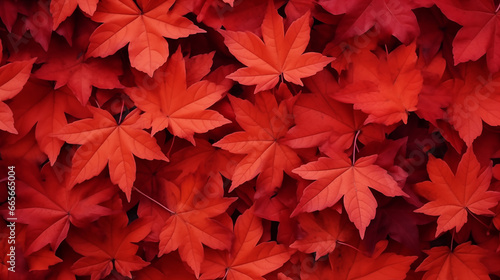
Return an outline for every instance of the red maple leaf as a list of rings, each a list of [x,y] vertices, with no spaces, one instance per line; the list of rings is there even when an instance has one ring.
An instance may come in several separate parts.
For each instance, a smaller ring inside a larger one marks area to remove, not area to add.
[[[451,102],[447,109],[445,118],[458,132],[460,136],[469,147],[473,142],[483,131],[483,121],[488,124],[494,126],[500,125],[500,93],[497,88],[500,82],[500,73],[492,74],[486,71],[483,63],[470,62],[463,65],[461,73],[464,78],[457,78],[448,80],[441,84],[444,91],[451,95]]]
[[[192,84],[188,86],[187,81],[185,62],[180,49],[170,57],[164,67],[160,68],[155,74],[152,79],[137,79],[137,87],[126,89],[126,92],[138,107],[145,112],[145,116],[151,120],[152,128],[152,135],[163,129],[167,128],[172,134],[188,140],[194,145],[194,133],[203,133],[230,122],[217,112],[206,109],[222,98],[222,95],[229,89],[224,85],[218,85],[212,82],[204,80]]]
[[[393,178],[382,168],[374,164],[377,157],[376,155],[360,158],[353,162],[344,154],[336,153],[327,153],[328,157],[322,157],[317,161],[308,163],[300,167],[293,170],[293,172],[308,180],[316,180],[305,189],[296,208],[292,214],[292,216],[296,215],[302,212],[311,212],[317,210],[321,210],[334,205],[343,197],[344,206],[348,214],[351,221],[355,224],[359,231],[361,238],[363,238],[366,228],[370,222],[375,216],[377,202],[369,189],[369,187],[378,191],[387,196],[406,196]]]
[[[236,167],[232,179],[232,183],[229,191],[231,191],[243,183],[250,180],[260,173],[257,180],[257,190],[256,197],[268,195],[274,193],[276,189],[280,187],[283,179],[283,172],[292,175],[291,170],[299,165],[301,161],[295,152],[289,147],[283,143],[283,139],[291,123],[285,102],[282,102],[278,105],[274,96],[268,92],[261,92],[255,96],[255,105],[246,100],[242,100],[232,96],[229,96],[238,124],[246,131],[236,132],[226,136],[213,145],[237,154],[246,154],[245,158],[240,161]]]
[[[114,269],[123,276],[132,277],[131,271],[139,270],[145,267],[149,264],[136,254],[138,247],[134,242],[138,242],[145,238],[149,233],[151,229],[151,221],[140,219],[129,223],[125,213],[100,218],[97,222],[84,229],[71,230],[66,240],[75,251],[83,256],[72,265],[72,271],[78,275],[91,275],[91,280],[97,280],[106,277]]]
[[[389,125],[396,123],[401,120],[406,124],[409,112],[417,110],[418,96],[422,88],[423,79],[421,73],[416,67],[417,57],[415,51],[416,44],[408,46],[400,46],[389,54],[378,57],[371,52],[366,50],[361,54],[357,56],[358,63],[353,65],[352,76],[352,80],[340,91],[334,94],[333,98],[342,102],[354,104],[354,108],[361,110],[369,115],[364,123],[378,123]]]
[[[200,269],[201,264],[204,258],[204,250],[202,244],[214,249],[225,250],[229,250],[231,246],[232,235],[231,230],[223,226],[224,225],[214,218],[224,213],[227,209],[236,199],[232,198],[223,198],[222,188],[220,187],[219,196],[212,192],[207,196],[208,188],[207,181],[199,176],[186,176],[179,187],[171,182],[164,181],[166,206],[172,214],[166,221],[164,226],[160,233],[159,256],[178,249],[181,257],[193,270],[196,276],[199,277]],[[185,240],[188,235],[189,239]]]
[[[493,73],[500,71],[500,55],[496,49],[496,45],[500,44],[500,39],[498,35],[498,28],[500,28],[498,7],[495,1],[489,0],[474,1],[468,0],[464,1],[442,0],[438,0],[434,2],[446,16],[446,17],[462,26],[453,40],[453,55],[455,65],[471,60],[476,61],[485,54],[489,71]]]
[[[247,210],[238,218],[234,227],[235,238],[230,251],[222,251],[208,250],[202,265],[202,274],[200,279],[214,279],[223,277],[229,280],[254,279],[264,280],[262,276],[280,267],[290,258],[291,252],[286,246],[276,244],[276,242],[265,242],[258,244],[263,233],[263,229],[261,219],[254,215],[253,208]]]
[[[151,76],[167,60],[169,53],[167,41],[163,37],[176,39],[204,31],[185,18],[170,9],[175,0],[161,1],[155,1],[151,0],[135,2],[131,0],[101,0],[91,20],[104,23],[96,29],[89,39],[90,43],[85,57],[106,57],[114,53],[129,43],[128,49],[131,66]]]
[[[83,118],[90,116],[88,110],[82,106],[67,87],[63,87],[55,90],[51,83],[35,79],[31,79],[26,84],[22,91],[18,94],[17,98],[10,103],[10,106],[14,112],[15,124],[19,131],[19,137],[26,135],[36,124],[35,135],[39,147],[48,157],[51,164],[54,164],[64,143],[65,142],[52,135],[68,124],[66,114]],[[13,136],[15,142],[19,139]]]
[[[61,46],[51,48],[52,52],[49,53],[47,62],[35,72],[33,76],[40,79],[56,81],[55,90],[65,85],[69,88],[82,104],[86,105],[92,91],[92,86],[104,89],[113,89],[123,87],[117,77],[122,74],[121,66],[121,62],[116,56],[104,58],[92,58],[85,60],[80,50],[76,48],[71,48],[60,42]]]
[[[122,189],[130,200],[131,192],[136,174],[136,167],[134,154],[142,158],[150,160],[156,159],[168,161],[167,157],[162,153],[160,148],[154,139],[143,129],[148,127],[147,122],[142,119],[139,110],[134,110],[118,123],[108,111],[92,107],[88,107],[93,114],[93,118],[76,121],[65,126],[54,135],[67,142],[82,145],[73,156],[71,176],[68,183],[70,187],[98,175],[109,162],[109,169],[111,181]]]
[[[100,204],[111,199],[116,192],[112,185],[102,178],[97,178],[79,185],[71,189],[61,187],[65,178],[60,176],[54,169],[46,165],[41,169],[41,174],[37,174],[31,170],[23,170],[19,174],[18,188],[16,193],[18,201],[17,208],[18,222],[27,224],[27,234],[28,246],[24,253],[28,255],[49,244],[54,252],[66,237],[71,223],[75,226],[81,228],[96,220],[100,217],[112,214],[113,210]]]
[[[443,232],[455,228],[457,233],[467,221],[468,214],[475,215],[494,215],[494,213],[489,209],[497,205],[500,198],[500,192],[488,191],[492,175],[490,166],[482,169],[471,148],[469,148],[460,161],[455,175],[446,162],[440,159],[436,159],[431,154],[427,166],[427,170],[431,181],[420,182],[416,186],[416,190],[420,195],[429,200],[425,205],[414,211],[434,216],[439,216],[437,221],[438,225],[436,233],[436,237]]]
[[[416,269],[416,271],[426,271],[422,279],[424,280],[453,279],[463,280],[470,279],[487,280],[491,279],[488,275],[488,270],[481,261],[486,255],[484,250],[476,245],[472,245],[470,241],[459,245],[451,251],[450,248],[445,246],[435,247],[425,251],[424,252],[429,255]]]
[[[321,70],[329,63],[334,60],[317,53],[303,53],[306,48],[310,38],[309,33],[310,32],[309,21],[310,15],[307,13],[292,23],[285,34],[283,23],[283,18],[279,16],[271,0],[262,25],[262,33],[263,41],[253,33],[249,32],[219,31],[224,36],[226,45],[234,56],[241,62],[247,66],[238,70],[227,77],[245,85],[258,85],[255,89],[255,93],[273,88],[281,78],[295,84],[302,85],[301,78],[308,77],[313,75]]]

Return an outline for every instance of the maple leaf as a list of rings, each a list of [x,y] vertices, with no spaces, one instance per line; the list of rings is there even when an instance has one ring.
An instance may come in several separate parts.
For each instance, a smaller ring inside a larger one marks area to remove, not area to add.
[[[367,116],[363,113],[353,109],[351,105],[341,103],[331,98],[332,94],[339,87],[332,75],[326,71],[322,71],[305,81],[306,86],[311,90],[312,94],[301,94],[298,98],[293,107],[294,120],[296,125],[290,129],[286,136],[286,144],[293,148],[305,148],[318,146],[321,151],[326,151],[330,149],[346,149],[351,146],[356,133],[361,130],[360,136],[359,140],[363,143],[367,143],[374,140],[381,140],[385,138],[384,131],[379,125],[373,124],[363,125]],[[315,119],[321,119],[321,122],[310,123]]]
[[[230,252],[224,251],[207,250],[205,260],[202,265],[202,274],[200,279],[214,279],[224,276],[225,279],[232,280],[264,280],[262,276],[279,268],[290,258],[292,252],[285,246],[276,244],[274,241],[257,244],[261,238],[263,231],[262,220],[255,215],[252,207],[239,216],[234,227],[235,238]]]
[[[231,53],[241,62],[247,66],[236,71],[227,77],[245,85],[258,85],[255,89],[255,93],[273,88],[277,84],[281,76],[285,80],[299,85],[303,85],[301,79],[302,78],[311,76],[323,69],[327,64],[334,60],[334,58],[329,58],[317,53],[303,53],[310,39],[310,29],[309,25],[310,13],[308,12],[291,24],[286,33],[284,32],[283,19],[279,14],[270,0],[264,20],[261,27],[262,31],[263,41],[256,35],[250,32],[218,31],[224,36],[226,45]]]
[[[445,120],[449,121],[457,131],[466,144],[470,147],[475,139],[482,133],[483,127],[482,120],[490,125],[495,126],[500,125],[500,94],[499,90],[500,80],[500,73],[491,74],[485,70],[482,63],[469,63],[463,66],[463,79],[457,78],[442,83],[443,89],[451,95],[451,103],[447,108]]]
[[[55,91],[51,83],[35,79],[30,79],[26,84],[24,88],[10,104],[14,114],[15,122],[19,132],[20,137],[26,135],[36,124],[35,136],[40,149],[47,155],[52,165],[54,164],[64,143],[61,139],[52,136],[67,124],[66,113],[76,117],[88,117],[89,113],[87,109],[81,105],[68,88],[63,87]]]
[[[498,35],[498,27],[500,29],[498,9],[494,1],[489,0],[477,1],[463,1],[437,0],[435,3],[447,18],[463,26],[453,39],[453,49],[454,65],[471,60],[475,61],[486,54],[487,65],[490,72],[494,73],[500,71],[500,54],[496,51],[496,47],[500,42],[500,38]]]
[[[451,251],[449,247],[443,246],[431,248],[430,250],[425,250],[424,252],[429,255],[416,269],[416,271],[427,271],[424,275],[422,279],[427,280],[453,279],[462,280],[489,280],[488,271],[481,260],[486,256],[484,249],[480,247],[471,244],[471,242],[467,242],[459,245]]]
[[[188,140],[194,145],[193,133],[202,133],[231,122],[215,111],[206,109],[222,98],[222,96],[228,89],[226,86],[207,81],[201,81],[193,84],[187,87],[186,80],[186,72],[185,63],[179,48],[168,60],[165,66],[159,69],[155,74],[152,79],[145,82],[138,82],[138,86],[134,88],[127,88],[126,92],[138,107],[145,112],[145,117],[150,118],[152,125],[152,135],[166,127],[174,135]]]
[[[100,178],[81,184],[71,189],[61,188],[62,178],[58,178],[58,171],[46,165],[42,168],[41,174],[31,171],[19,172],[17,193],[18,201],[16,212],[18,216],[18,222],[27,224],[27,237],[29,244],[24,253],[28,255],[49,244],[54,252],[66,237],[71,223],[78,227],[83,227],[103,216],[113,214],[112,210],[100,204],[110,199],[116,192],[111,184]]]
[[[335,204],[344,196],[344,206],[348,214],[350,220],[355,224],[359,231],[361,238],[364,238],[365,229],[375,216],[377,202],[372,194],[369,190],[369,186],[387,196],[407,196],[401,189],[393,178],[382,168],[374,164],[377,158],[377,155],[360,158],[352,164],[346,154],[333,153],[325,153],[330,157],[325,157],[321,158],[317,161],[308,163],[292,171],[305,179],[316,181],[307,186],[303,193],[297,206],[291,215],[294,216],[302,212],[310,212],[327,208]]]
[[[408,117],[408,112],[417,111],[418,96],[422,88],[423,79],[420,71],[416,67],[417,57],[415,51],[416,44],[414,43],[409,46],[400,46],[385,57],[377,58],[376,55],[369,51],[365,51],[356,57],[359,63],[354,64],[352,72],[353,80],[341,90],[333,95],[333,98],[341,102],[354,104],[354,109],[359,109],[370,115],[364,122],[369,123],[373,122],[388,125],[396,123],[401,120],[406,124]]]
[[[82,11],[91,16],[93,15],[97,7],[99,0],[52,0],[50,3],[50,11],[52,15],[53,23],[53,30],[56,30],[61,23],[74,12],[78,5]]]
[[[136,167],[133,154],[141,158],[151,160],[155,159],[168,161],[167,157],[162,153],[160,148],[154,139],[143,129],[148,127],[147,122],[141,119],[140,111],[136,109],[127,115],[125,119],[118,124],[111,114],[104,110],[92,107],[88,107],[93,114],[93,119],[80,120],[67,125],[53,135],[69,143],[82,145],[73,156],[71,176],[68,183],[70,187],[82,182],[99,174],[109,162],[109,171],[112,182],[120,187],[125,193],[129,202],[136,173]]]
[[[360,280],[380,279],[395,280],[401,280],[406,279],[406,275],[410,268],[410,265],[418,258],[415,256],[404,256],[393,253],[384,253],[388,243],[387,239],[377,243],[372,255],[368,257],[359,251],[346,246],[341,246],[329,256],[330,263],[333,269],[334,275],[331,279]]]
[[[255,96],[255,105],[246,100],[239,99],[229,95],[230,102],[236,116],[236,121],[246,131],[235,132],[226,136],[214,144],[214,146],[227,150],[232,153],[241,154],[247,154],[237,165],[233,174],[230,192],[243,183],[250,180],[260,173],[257,182],[257,187],[256,198],[274,193],[276,189],[281,186],[283,179],[283,172],[292,175],[291,170],[299,165],[301,161],[295,152],[290,148],[281,142],[291,123],[285,102],[282,102],[278,105],[273,95],[268,92],[261,92]]]
[[[136,220],[128,224],[127,215],[123,212],[120,214],[103,217],[90,226],[83,229],[75,230],[71,230],[66,240],[75,251],[83,256],[73,264],[72,271],[78,275],[91,275],[91,280],[97,280],[105,277],[110,274],[113,268],[122,275],[131,278],[131,271],[139,270],[149,264],[136,254],[138,246],[131,243],[140,241],[149,234],[151,227],[151,221],[143,219]]]
[[[375,25],[377,36],[388,36],[393,35],[405,44],[409,44],[418,36],[420,32],[416,17],[412,10],[415,4],[407,0],[403,1],[385,0],[368,0],[340,1],[319,0],[318,3],[327,11],[335,15],[345,14],[339,24],[336,30],[336,41],[342,41],[355,36],[363,34]]]
[[[491,165],[481,170],[481,167],[474,154],[472,148],[469,148],[460,161],[455,175],[446,162],[440,159],[436,159],[430,154],[427,169],[430,180],[416,184],[415,188],[418,193],[425,198],[430,201],[420,208],[414,211],[416,212],[439,217],[437,221],[438,224],[436,233],[436,237],[443,232],[455,228],[457,233],[467,221],[468,213],[479,215],[494,215],[490,208],[495,207],[500,199],[500,192],[488,191],[492,175]]]
[[[82,104],[85,106],[92,92],[92,86],[104,89],[122,88],[123,87],[117,77],[122,74],[121,65],[121,61],[114,57],[110,57],[102,59],[91,59],[84,60],[84,58],[78,49],[67,47],[69,46],[60,46],[52,47],[48,57],[48,61],[34,73],[33,77],[45,80],[51,80],[56,81],[55,90],[65,85],[69,88]]]
[[[316,213],[303,213],[297,216],[297,219],[301,227],[307,234],[304,238],[299,239],[290,245],[290,248],[294,248],[306,253],[311,253],[315,252],[315,259],[316,261],[323,256],[334,251],[338,242],[345,243],[350,240],[355,236],[355,228],[349,223],[347,219],[331,208],[328,208]]]
[[[128,49],[131,66],[147,74],[152,77],[155,70],[165,63],[169,55],[168,44],[164,37],[176,39],[205,31],[195,26],[192,22],[178,14],[174,10],[170,11],[170,7],[174,4],[174,0],[162,1],[138,1],[137,5],[133,0],[101,0],[91,20],[104,23],[96,29],[89,39],[90,43],[85,57],[105,57],[112,54],[129,43]]]
[[[3,102],[4,101],[12,98],[18,94],[22,89],[30,76],[32,67],[36,59],[36,58],[30,60],[13,62],[0,67],[0,129],[12,133],[17,134],[17,130],[14,126],[13,114],[8,105]],[[1,60],[1,51],[0,53],[0,62]]]
[[[204,258],[204,250],[202,244],[214,249],[225,250],[229,250],[231,245],[232,233],[230,229],[226,228],[213,217],[223,214],[237,198],[224,198],[222,188],[220,187],[219,195],[211,192],[207,196],[207,189],[206,180],[198,176],[191,175],[184,178],[179,187],[171,182],[164,181],[165,194],[167,202],[166,207],[172,211],[170,218],[167,220],[160,234],[159,256],[178,249],[181,257],[193,270],[196,276],[199,277],[200,269],[201,264]]]

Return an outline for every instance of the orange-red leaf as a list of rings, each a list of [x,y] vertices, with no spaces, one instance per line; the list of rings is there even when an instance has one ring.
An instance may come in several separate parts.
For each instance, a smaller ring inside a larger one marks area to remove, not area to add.
[[[24,136],[36,125],[35,135],[39,147],[48,157],[51,164],[54,164],[64,143],[65,142],[52,135],[68,124],[66,115],[71,115],[75,117],[83,118],[88,117],[89,113],[87,109],[81,105],[72,93],[66,86],[55,90],[52,83],[35,79],[32,79],[28,81],[23,89],[9,105],[14,113],[15,124],[19,132],[19,136]]]
[[[289,259],[292,252],[286,246],[276,244],[276,242],[266,242],[258,244],[263,232],[262,220],[255,215],[252,207],[241,215],[237,220],[234,228],[235,238],[230,252],[209,250],[206,255],[205,260],[202,266],[202,275],[200,279],[214,279],[225,276],[227,280],[265,280],[262,276],[279,268]]]
[[[292,23],[285,34],[283,23],[283,19],[276,10],[272,1],[270,1],[268,7],[264,20],[261,27],[263,40],[253,33],[249,32],[220,31],[224,37],[226,45],[234,56],[241,62],[247,66],[238,70],[227,77],[246,85],[257,85],[255,93],[273,88],[278,82],[281,75],[285,80],[302,86],[301,78],[308,77],[313,75],[321,70],[329,63],[334,60],[315,52],[304,53],[310,38],[310,28],[309,23],[310,17],[310,13],[308,12]]]
[[[230,230],[213,218],[224,213],[227,209],[236,199],[234,198],[223,198],[222,185],[219,192],[209,191],[209,187],[204,179],[199,176],[195,176],[191,175],[184,178],[182,183],[179,187],[171,182],[164,181],[165,194],[167,202],[166,206],[173,212],[169,219],[166,222],[160,234],[159,256],[178,249],[181,257],[193,270],[196,276],[199,276],[201,264],[204,258],[204,250],[202,244],[214,249],[225,250],[229,250],[231,246],[232,234]]]
[[[293,172],[305,179],[316,181],[307,186],[302,195],[299,203],[293,212],[292,216],[296,215],[302,212],[310,212],[327,208],[333,206],[344,196],[344,206],[348,214],[351,221],[355,224],[359,231],[361,238],[363,238],[366,228],[370,222],[375,216],[377,203],[369,188],[373,188],[387,196],[403,196],[407,195],[401,189],[393,178],[382,168],[374,164],[377,158],[375,155],[359,158],[353,165],[348,157],[343,154],[333,153],[327,153],[328,157],[324,157],[315,162],[311,162],[293,170]]]
[[[250,180],[260,173],[257,182],[257,190],[256,197],[273,194],[276,189],[280,187],[283,179],[283,171],[291,175],[291,170],[299,165],[301,161],[295,152],[289,147],[282,143],[285,135],[291,123],[287,110],[286,105],[283,101],[278,105],[274,96],[268,92],[261,92],[255,96],[255,105],[246,100],[239,99],[235,97],[229,96],[238,123],[245,131],[236,132],[226,136],[213,145],[237,154],[246,154],[246,157],[239,162],[232,177],[231,191],[243,183]]]
[[[69,143],[82,145],[73,156],[71,177],[68,184],[72,186],[98,175],[109,162],[109,170],[111,181],[122,189],[130,200],[131,192],[136,175],[136,167],[134,154],[141,158],[151,160],[156,159],[168,161],[167,157],[162,153],[160,148],[154,139],[143,129],[148,127],[148,123],[141,119],[140,111],[136,109],[129,114],[119,125],[110,113],[101,109],[89,107],[93,115],[93,119],[86,119],[74,122],[62,128],[55,136]]]
[[[475,61],[486,54],[487,66],[490,72],[494,73],[500,71],[500,55],[496,47],[500,42],[500,37],[498,31],[500,24],[498,10],[498,4],[492,0],[474,1],[465,1],[437,0],[435,3],[448,19],[456,22],[462,26],[456,35],[453,40],[453,55],[455,65],[471,60]]]
[[[416,269],[416,271],[427,271],[422,278],[424,280],[446,280],[450,279],[463,280],[489,280],[488,271],[481,260],[486,256],[484,249],[471,244],[471,242],[467,242],[457,246],[452,252],[450,248],[445,246],[435,247],[429,250],[424,251],[429,255]]]
[[[430,201],[420,208],[414,211],[434,216],[439,216],[437,221],[438,225],[436,233],[436,237],[443,232],[455,228],[458,232],[467,221],[468,212],[471,212],[477,215],[494,215],[494,213],[489,209],[497,205],[500,198],[500,192],[488,191],[492,176],[491,165],[482,169],[471,147],[462,157],[457,169],[456,174],[454,174],[446,162],[440,159],[436,159],[431,154],[427,166],[427,170],[431,181],[420,182],[416,186],[416,191],[422,196]]]
[[[159,69],[155,74],[152,79],[137,79],[137,87],[127,89],[126,92],[140,109],[146,112],[144,116],[151,120],[152,126],[152,135],[166,127],[172,134],[188,140],[194,145],[194,133],[202,133],[231,122],[215,111],[206,109],[221,99],[223,94],[229,89],[226,86],[213,83],[205,80],[194,83],[188,87],[186,81],[186,69],[184,59],[179,48],[176,53],[171,56],[165,66]]]
[[[165,63],[169,55],[168,44],[164,37],[176,39],[204,31],[185,18],[170,9],[174,2],[173,0],[163,1],[143,1],[123,0],[101,0],[92,18],[96,22],[103,22],[91,35],[86,57],[105,57],[113,54],[128,43],[128,49],[131,66],[152,76],[155,70]]]
[[[315,261],[331,252],[337,247],[337,241],[346,242],[356,235],[356,229],[349,222],[346,218],[331,208],[328,208],[316,213],[303,213],[297,216],[297,219],[302,229],[306,232],[306,236],[299,239],[290,245],[290,247],[306,253],[315,253]]]
[[[73,264],[72,271],[78,275],[91,275],[91,280],[97,280],[106,277],[114,269],[121,275],[131,278],[131,271],[140,270],[149,264],[136,254],[138,246],[132,243],[138,242],[145,238],[149,233],[151,229],[151,221],[140,219],[128,224],[127,216],[124,212],[120,214],[104,217],[100,219],[94,224],[84,229],[72,230],[66,240],[75,251],[83,256]]]
[[[100,204],[110,199],[116,192],[112,185],[101,178],[97,178],[79,185],[72,189],[64,188],[64,177],[59,177],[57,171],[46,164],[39,175],[31,170],[20,170],[17,193],[18,202],[16,212],[20,223],[27,224],[27,237],[30,241],[25,251],[26,256],[48,244],[55,251],[68,234],[70,223],[81,228],[96,220],[100,217],[112,214],[112,210]]]
[[[342,102],[354,104],[354,108],[361,110],[369,115],[365,122],[368,123],[374,122],[389,125],[396,123],[401,120],[406,124],[408,117],[408,113],[417,110],[418,96],[422,88],[423,80],[421,73],[416,67],[417,57],[415,52],[416,44],[414,43],[408,46],[400,46],[386,56],[384,55],[379,58],[371,52],[366,50],[357,56],[352,72],[353,78],[347,86],[333,96],[337,100]]]

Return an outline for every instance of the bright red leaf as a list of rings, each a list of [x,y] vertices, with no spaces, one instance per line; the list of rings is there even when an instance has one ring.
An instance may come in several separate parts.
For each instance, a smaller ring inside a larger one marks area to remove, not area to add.
[[[450,252],[450,248],[445,246],[435,247],[425,251],[429,256],[417,267],[416,271],[426,271],[422,279],[425,280],[441,280],[448,279],[467,280],[471,279],[478,280],[487,280],[491,279],[488,275],[487,269],[482,262],[481,259],[485,257],[485,251],[479,247],[468,242],[459,245]]]
[[[64,143],[65,142],[52,135],[68,124],[66,114],[83,118],[89,115],[88,109],[82,106],[67,87],[63,87],[58,89],[54,89],[51,83],[35,79],[32,79],[26,83],[24,88],[10,105],[14,113],[15,121],[15,125],[19,132],[19,136],[24,136],[36,125],[35,135],[39,147],[48,157],[51,164],[54,164]]]
[[[292,23],[285,34],[283,23],[283,18],[279,16],[271,1],[269,5],[262,26],[262,32],[263,42],[255,33],[247,32],[220,31],[224,37],[226,45],[234,56],[241,62],[247,66],[238,70],[227,77],[245,85],[258,85],[255,89],[255,93],[273,88],[281,78],[295,84],[302,85],[301,78],[308,77],[313,75],[321,70],[329,63],[334,60],[317,53],[303,53],[306,48],[310,38],[309,13],[307,13]]]
[[[468,214],[474,215],[494,215],[494,213],[489,209],[497,205],[500,198],[500,192],[488,191],[492,175],[490,166],[482,169],[471,148],[469,148],[460,161],[455,175],[445,161],[430,156],[427,166],[427,170],[431,181],[420,182],[416,186],[416,191],[430,201],[415,211],[421,213],[434,216],[439,216],[437,221],[438,225],[436,233],[436,237],[443,232],[455,228],[457,233],[467,221]]]
[[[231,231],[214,218],[224,213],[227,209],[235,200],[234,198],[222,198],[223,193],[219,190],[219,195],[213,191],[209,191],[209,187],[206,183],[207,180],[197,176],[188,176],[183,180],[182,184],[178,186],[168,181],[164,181],[166,207],[172,211],[170,218],[167,220],[160,234],[159,256],[166,254],[178,249],[181,257],[193,270],[196,276],[199,276],[201,264],[204,258],[204,250],[202,244],[214,249],[225,250],[229,250],[231,246],[231,241],[233,237]]]
[[[361,110],[369,115],[364,123],[378,123],[389,125],[396,123],[401,120],[406,124],[409,112],[417,111],[418,96],[422,88],[423,79],[421,73],[416,67],[417,57],[415,51],[415,44],[408,46],[400,46],[389,54],[378,57],[370,51],[365,51],[357,57],[359,62],[353,66],[352,79],[342,90],[334,94],[333,98],[342,102],[354,104],[354,108]]]
[[[495,1],[489,0],[471,1],[437,0],[435,3],[448,19],[456,22],[462,26],[456,35],[453,41],[453,49],[454,65],[471,60],[475,61],[486,54],[488,69],[493,73],[500,71],[500,54],[496,51],[496,47],[500,42],[500,38],[498,30],[500,26],[498,11],[498,5]]]
[[[131,0],[101,0],[91,20],[104,23],[96,29],[90,38],[90,43],[85,57],[105,57],[113,54],[128,43],[128,49],[131,66],[152,76],[156,69],[165,63],[169,55],[168,44],[164,37],[175,39],[204,31],[185,18],[170,9],[175,0],[161,1],[147,0],[135,2]]]
[[[28,255],[42,248],[48,243],[54,251],[67,236],[70,223],[80,228],[85,227],[100,217],[112,214],[113,210],[101,205],[112,198],[116,191],[105,179],[97,178],[79,185],[71,189],[59,187],[64,183],[65,177],[46,164],[40,174],[25,172],[19,179],[17,195],[19,202],[17,206],[18,222],[27,224],[27,238],[31,241],[24,254]]]
[[[127,89],[126,92],[140,109],[146,112],[145,117],[150,119],[152,124],[152,135],[166,128],[173,134],[188,140],[193,144],[195,144],[193,137],[194,133],[203,133],[230,122],[217,112],[206,109],[221,99],[223,94],[229,89],[223,85],[219,85],[205,80],[197,82],[191,85],[187,86],[187,80],[185,62],[179,48],[176,53],[171,56],[165,66],[159,69],[155,74],[152,79],[137,79],[137,87]]]
[[[54,90],[66,85],[83,105],[86,105],[89,98],[92,92],[92,86],[104,89],[110,89],[121,88],[122,86],[118,78],[122,73],[121,61],[115,56],[102,59],[98,58],[92,58],[85,60],[80,50],[63,45],[64,48],[60,48],[49,54],[48,62],[43,64],[41,68],[37,70],[33,76],[39,79],[57,81]]]
[[[127,215],[123,214],[114,215],[101,218],[97,222],[83,230],[80,229],[71,231],[66,240],[75,251],[83,256],[72,265],[72,271],[78,275],[90,275],[92,280],[97,280],[105,277],[110,274],[113,269],[123,276],[132,277],[131,271],[135,271],[145,267],[149,264],[136,254],[138,246],[132,243],[138,242],[148,235],[151,229],[151,221],[143,220],[137,220],[128,224]]]
[[[268,92],[263,92],[255,95],[255,105],[246,100],[242,100],[235,97],[229,96],[238,123],[245,131],[235,132],[226,136],[213,145],[237,154],[246,154],[246,157],[241,160],[238,164],[231,179],[232,183],[229,191],[231,191],[245,182],[250,180],[259,174],[257,181],[257,190],[256,197],[268,195],[274,193],[276,189],[280,187],[283,179],[283,171],[290,175],[292,169],[300,165],[301,161],[295,152],[290,148],[281,142],[291,124],[290,116],[287,110],[286,105],[283,101],[278,105],[273,95]]]
[[[147,122],[141,119],[140,111],[136,109],[118,123],[109,112],[89,106],[94,118],[77,121],[62,128],[55,136],[69,143],[73,143],[82,145],[73,156],[71,176],[68,183],[70,187],[89,179],[99,174],[109,162],[109,169],[111,181],[122,189],[130,201],[131,191],[135,180],[136,168],[134,154],[139,157],[150,160],[156,159],[168,161],[167,157],[162,153],[154,138],[149,135],[143,129],[148,127]]]
[[[230,252],[219,251],[211,250],[207,252],[202,268],[202,275],[200,279],[215,279],[220,277],[224,277],[228,280],[264,280],[262,276],[272,271],[277,269],[290,258],[291,251],[283,245],[279,245],[274,242],[265,242],[258,244],[263,233],[263,229],[261,219],[255,216],[252,207],[243,213],[237,220],[234,228],[235,238]]]
[[[300,213],[321,210],[334,205],[343,197],[344,206],[348,214],[351,221],[355,224],[359,231],[361,238],[363,238],[366,228],[375,215],[377,205],[377,201],[369,189],[370,188],[377,190],[387,196],[404,196],[406,195],[397,184],[395,180],[382,168],[374,164],[378,156],[375,155],[359,158],[353,164],[348,157],[343,154],[335,153],[327,153],[328,157],[322,157],[317,161],[308,163],[293,170],[293,172],[308,180],[315,180],[304,191],[297,206],[291,215],[294,216]]]

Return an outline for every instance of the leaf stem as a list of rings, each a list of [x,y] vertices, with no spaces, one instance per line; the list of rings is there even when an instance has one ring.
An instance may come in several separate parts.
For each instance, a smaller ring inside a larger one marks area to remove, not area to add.
[[[357,130],[353,143],[353,150],[352,161],[352,165],[354,165],[356,160],[356,156],[355,156],[357,148],[357,143],[356,145],[358,137],[361,131],[362,130]]]
[[[451,241],[450,248],[451,253],[453,250],[453,245],[455,232],[455,228],[454,230],[453,228]]]
[[[490,228],[490,226],[489,226],[480,220],[479,219],[478,217],[467,208],[466,207],[467,212],[482,225],[489,230]]]
[[[172,139],[172,142],[170,147],[167,153],[167,157],[170,158],[170,154],[174,144],[175,140],[175,134]]]
[[[171,214],[175,214],[175,212],[170,209],[159,202],[146,194],[134,186],[133,189],[142,195],[158,205],[162,208],[164,209]]]
[[[361,250],[360,250],[352,245],[351,245],[347,243],[345,243],[341,241],[337,240],[336,243],[346,246],[355,250],[360,253],[362,253]]]
[[[122,117],[124,109],[124,102],[125,104],[124,100],[122,100],[122,104],[121,108],[120,115],[119,119],[118,124],[121,124],[122,120]]]

